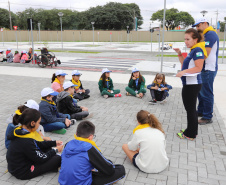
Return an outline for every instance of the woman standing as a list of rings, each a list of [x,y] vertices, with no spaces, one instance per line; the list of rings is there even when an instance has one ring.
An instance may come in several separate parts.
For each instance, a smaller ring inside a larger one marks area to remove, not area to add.
[[[178,48],[174,48],[174,49],[178,54],[179,60],[182,66],[182,70],[176,76],[181,78],[183,86],[182,91],[182,97],[184,106],[187,113],[187,126],[186,130],[182,129],[180,133],[177,133],[177,136],[182,139],[186,139],[193,140],[195,139],[198,133],[198,119],[196,109],[196,105],[198,94],[201,89],[202,79],[201,80],[201,75],[200,73],[203,67],[204,59],[205,58],[207,57],[207,53],[205,47],[205,42],[203,42],[203,36],[196,30],[192,28],[188,29],[185,33],[185,43],[188,49],[189,48],[190,48],[190,52],[186,58],[183,57],[180,49]]]

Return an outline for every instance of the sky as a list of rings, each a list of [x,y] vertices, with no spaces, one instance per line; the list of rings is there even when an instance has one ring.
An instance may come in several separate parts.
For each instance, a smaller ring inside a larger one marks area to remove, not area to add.
[[[28,1],[20,0],[10,0],[10,5],[11,11],[15,13],[20,11],[24,11],[25,9],[30,7],[35,8],[54,9],[52,8],[61,9],[69,9],[79,11],[83,11],[89,9],[90,7],[94,7],[98,5],[104,5],[109,2],[132,3],[136,3],[140,8],[142,17],[144,22],[142,26],[142,30],[149,30],[151,24],[156,26],[157,22],[152,23],[150,20],[152,14],[157,11],[164,8],[164,0],[122,0],[118,1],[110,0],[112,1],[102,0],[85,0],[81,1],[75,0],[47,0],[49,1],[43,0],[32,0]],[[166,0],[166,8],[168,9],[172,8],[176,8],[180,11],[185,11],[191,14],[195,20],[196,19],[202,17],[201,10],[205,10],[209,12],[204,16],[209,20],[210,24],[212,19],[212,25],[216,25],[216,20],[223,21],[226,16],[226,0],[189,0],[191,1],[185,0]],[[1,8],[8,9],[8,0],[1,0]],[[217,10],[218,12],[218,20],[217,17]]]

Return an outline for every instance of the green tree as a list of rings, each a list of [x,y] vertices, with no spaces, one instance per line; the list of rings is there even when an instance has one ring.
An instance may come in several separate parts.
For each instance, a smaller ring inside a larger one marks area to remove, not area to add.
[[[4,27],[5,28],[10,29],[10,25],[9,12],[8,10],[1,8],[0,9],[0,27]],[[15,15],[12,11],[11,14],[12,26],[17,26],[17,18],[16,13]]]
[[[78,13],[79,20],[78,27],[80,29],[92,29],[92,27],[91,22],[95,22],[95,29],[110,30],[117,30],[126,29],[126,25],[130,27],[130,29],[134,28],[134,17],[135,15],[138,19],[138,26],[139,26],[143,23],[143,19],[141,15],[140,16],[140,11],[139,7],[135,4],[134,3],[130,4],[124,4],[120,3],[110,2],[103,6],[99,6],[91,8],[89,10],[82,12]]]
[[[168,29],[166,30],[173,29],[178,26],[181,25],[185,26],[185,27],[190,25],[193,24],[194,24],[194,20],[192,16],[187,12],[179,12],[178,9],[172,8],[166,10],[165,23],[165,27]],[[164,11],[163,9],[161,10],[156,11],[158,12],[153,13],[151,19],[149,19],[153,21],[155,20],[159,20],[157,21],[163,22],[163,17]]]
[[[224,22],[220,22],[220,32],[224,32],[225,27],[226,17],[224,17]]]

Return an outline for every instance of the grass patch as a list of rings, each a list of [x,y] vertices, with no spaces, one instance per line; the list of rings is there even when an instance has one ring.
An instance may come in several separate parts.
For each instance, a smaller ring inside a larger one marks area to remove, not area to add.
[[[223,48],[219,48],[219,50],[223,50]],[[224,49],[225,51],[226,49],[226,48]]]
[[[74,51],[60,50],[50,50],[50,52],[58,52],[71,53],[82,53],[93,54],[97,54],[102,52],[97,52],[83,51]],[[34,50],[37,51],[41,51],[39,50]]]

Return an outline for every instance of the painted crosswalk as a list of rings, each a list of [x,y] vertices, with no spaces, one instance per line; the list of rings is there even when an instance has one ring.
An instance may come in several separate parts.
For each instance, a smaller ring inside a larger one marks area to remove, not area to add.
[[[61,67],[81,68],[88,69],[97,69],[108,68],[112,70],[124,70],[122,71],[128,70],[135,65],[143,60],[144,59],[137,59],[123,58],[119,58],[101,57],[86,57],[88,58],[73,59],[67,60],[62,62]]]

